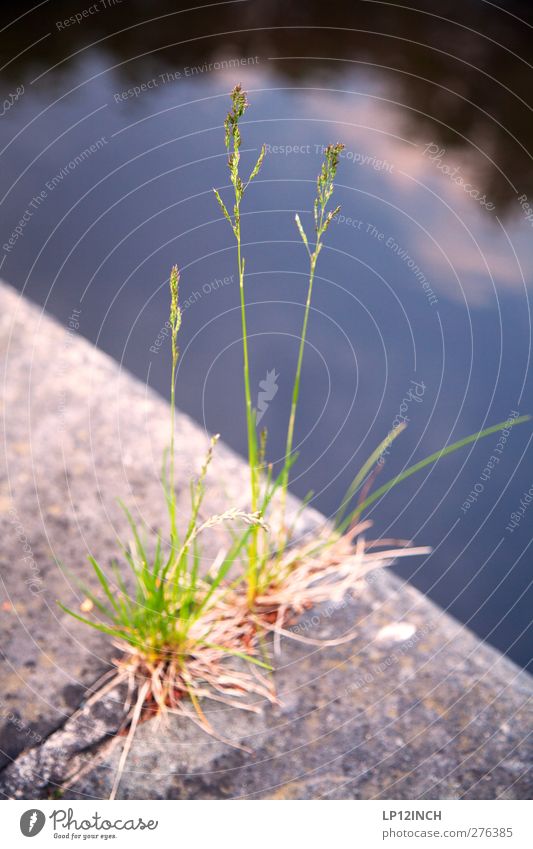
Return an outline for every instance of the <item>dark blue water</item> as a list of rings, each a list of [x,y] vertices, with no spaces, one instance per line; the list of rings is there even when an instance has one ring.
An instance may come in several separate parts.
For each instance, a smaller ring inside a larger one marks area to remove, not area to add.
[[[95,45],[54,75],[27,68],[24,93],[2,117],[2,239],[4,259],[0,275],[65,322],[73,309],[81,309],[80,332],[161,393],[168,394],[168,349],[154,344],[167,317],[167,276],[173,262],[181,265],[184,318],[177,390],[179,406],[243,454],[245,450],[240,324],[234,243],[211,191],[214,185],[228,198],[222,125],[232,84],[242,80],[252,104],[243,127],[243,169],[250,169],[263,141],[270,147],[261,173],[245,196],[242,219],[255,399],[272,369],[276,388],[261,421],[268,428],[270,459],[281,458],[307,281],[306,256],[293,221],[297,210],[308,230],[322,145],[339,140],[347,146],[339,170],[336,196],[343,212],[330,229],[318,265],[296,434],[300,454],[292,489],[301,496],[313,489],[313,504],[328,515],[333,515],[355,471],[401,415],[409,422],[406,432],[393,444],[379,483],[449,442],[518,413],[533,412],[530,372],[532,228],[517,198],[524,190],[514,178],[503,197],[501,187],[486,177],[486,157],[472,144],[447,144],[432,126],[413,126],[410,107],[379,68],[346,63],[330,77],[317,76],[308,62],[299,79],[289,79],[265,57],[243,66],[187,76],[177,57],[167,71],[183,70],[180,79],[160,78],[161,68],[115,67],[116,59]],[[406,537],[435,548],[430,557],[400,563],[396,570],[478,633],[525,665],[530,657],[527,631],[531,618],[531,513],[519,503],[533,483],[530,425],[522,425],[501,441],[499,433],[442,461],[390,492],[368,511],[380,535]],[[8,239],[26,213],[26,222],[11,246]],[[129,87],[145,84],[144,92],[124,96]],[[521,517],[511,529],[512,513]]]

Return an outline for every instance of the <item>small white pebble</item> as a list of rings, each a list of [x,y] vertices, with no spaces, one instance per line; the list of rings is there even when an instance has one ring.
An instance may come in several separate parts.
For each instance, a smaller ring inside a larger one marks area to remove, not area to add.
[[[396,643],[405,641],[414,635],[416,631],[416,626],[408,622],[395,622],[381,628],[377,635],[376,640],[379,642],[394,642]]]

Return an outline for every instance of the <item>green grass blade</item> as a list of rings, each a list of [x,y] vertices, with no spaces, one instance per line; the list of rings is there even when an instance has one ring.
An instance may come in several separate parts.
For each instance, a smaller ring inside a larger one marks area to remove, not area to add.
[[[145,568],[147,567],[148,560],[146,552],[142,544],[136,524],[130,512],[124,503],[119,499],[119,504],[125,515],[133,535],[138,554]]]

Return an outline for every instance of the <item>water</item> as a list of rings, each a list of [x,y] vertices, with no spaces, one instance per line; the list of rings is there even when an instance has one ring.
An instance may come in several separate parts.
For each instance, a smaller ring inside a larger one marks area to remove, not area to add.
[[[533,195],[533,171],[527,147],[527,70],[508,52],[526,56],[525,25],[492,9],[480,37],[462,29],[452,56],[445,22],[435,31],[431,20],[395,11],[379,25],[401,43],[355,32],[265,30],[149,53],[181,39],[173,18],[96,43],[126,23],[119,7],[58,31],[54,16],[35,20],[32,39],[49,30],[51,34],[5,73],[4,96],[25,85],[2,117],[2,211],[3,277],[64,322],[75,308],[80,310],[80,332],[164,395],[168,387],[168,345],[156,343],[166,319],[168,269],[176,261],[182,270],[183,332],[177,390],[180,407],[243,454],[246,439],[242,402],[240,327],[234,244],[211,191],[215,185],[228,197],[222,125],[232,84],[241,80],[252,102],[243,131],[243,166],[250,169],[263,141],[269,146],[264,168],[245,197],[243,220],[255,401],[263,390],[271,459],[281,458],[306,286],[306,257],[293,222],[296,210],[309,230],[315,181],[324,144],[341,139],[347,148],[339,170],[337,196],[343,212],[331,228],[318,266],[295,439],[301,452],[292,489],[302,496],[312,489],[314,506],[332,516],[356,469],[402,415],[409,428],[392,446],[380,482],[449,442],[518,413],[533,412],[530,375],[532,234],[526,204]],[[533,483],[530,455],[531,426],[525,424],[502,439],[499,433],[425,470],[380,500],[370,511],[377,535],[406,537],[435,549],[430,557],[402,562],[395,570],[523,666],[529,659],[531,514],[519,504]],[[204,16],[214,32],[229,32],[222,8]],[[32,41],[18,23],[9,29],[12,46]],[[140,4],[132,4],[127,23],[147,17]],[[333,57],[330,61],[282,59],[306,54]],[[198,17],[189,23],[191,37],[204,26]],[[370,9],[364,22],[370,31],[377,11]],[[208,68],[226,56],[226,66]],[[485,35],[505,43],[499,49]],[[246,58],[236,71],[235,56]],[[268,15],[267,3],[254,6]]]

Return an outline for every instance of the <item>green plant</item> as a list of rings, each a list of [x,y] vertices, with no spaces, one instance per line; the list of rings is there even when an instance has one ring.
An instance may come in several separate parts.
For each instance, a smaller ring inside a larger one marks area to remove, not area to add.
[[[317,260],[323,245],[322,239],[335,216],[340,212],[340,206],[328,211],[327,207],[334,191],[334,182],[338,166],[340,154],[344,148],[344,144],[339,143],[329,145],[326,149],[321,171],[317,179],[317,192],[314,204],[314,213],[315,231],[314,248],[310,244],[298,214],[294,217],[309,258],[309,273],[308,288],[303,320],[300,336],[296,370],[294,379],[286,441],[285,458],[281,486],[282,512],[284,516],[289,479],[290,463],[293,456],[293,444],[295,421],[299,398],[302,366]]]
[[[182,535],[178,530],[176,517],[177,503],[175,480],[175,378],[179,354],[177,339],[181,323],[181,312],[178,299],[179,273],[175,265],[170,276],[170,319],[172,352],[169,468],[165,459],[162,478],[169,519],[170,533],[168,543],[160,533],[149,545],[143,541],[144,528],[136,522],[126,506],[122,505],[134,540],[131,547],[121,544],[127,572],[115,561],[111,564],[112,580],[93,556],[89,559],[103,594],[103,601],[84,585],[83,591],[101,617],[101,621],[82,616],[59,602],[59,606],[72,617],[120,641],[144,675],[149,672],[152,683],[152,696],[161,708],[169,705],[174,707],[185,693],[189,696],[200,714],[196,692],[198,680],[216,682],[216,666],[227,656],[235,656],[265,667],[263,662],[242,651],[234,636],[230,619],[218,620],[214,610],[224,593],[223,582],[252,529],[259,526],[267,529],[258,513],[248,513],[234,507],[202,521],[200,514],[205,494],[206,478],[218,436],[213,437],[196,481],[190,482],[190,515]],[[226,522],[237,522],[245,528],[236,542],[207,576],[200,574],[200,536],[207,528]]]
[[[237,85],[230,94],[232,107],[225,120],[225,139],[231,183],[234,190],[233,216],[228,210],[219,192],[214,189],[217,200],[236,238],[243,350],[243,369],[250,483],[250,502],[252,511],[262,517],[271,501],[277,496],[280,517],[278,535],[267,540],[259,525],[253,528],[244,565],[247,601],[251,611],[257,608],[258,597],[278,592],[280,585],[288,580],[291,570],[300,560],[301,551],[286,552],[291,542],[291,529],[287,524],[286,509],[291,469],[297,458],[293,445],[300,390],[302,369],[317,262],[324,243],[323,238],[341,207],[328,208],[334,191],[334,182],[344,144],[330,144],[325,149],[324,158],[318,178],[313,208],[314,222],[314,240],[307,236],[299,215],[295,215],[296,225],[309,259],[308,287],[300,335],[287,429],[284,461],[279,476],[272,482],[270,465],[265,465],[266,433],[262,432],[259,449],[256,428],[256,412],[252,406],[250,380],[250,366],[245,289],[245,264],[241,244],[241,201],[247,188],[261,168],[265,153],[264,145],[247,181],[243,181],[239,173],[241,138],[239,123],[249,105],[241,86]],[[326,535],[315,545],[305,547],[306,556],[332,549],[346,533],[351,538],[364,510],[382,495],[414,473],[455,451],[502,428],[526,421],[530,417],[525,416],[487,428],[450,445],[413,465],[369,495],[375,476],[376,463],[390,444],[404,430],[403,426],[396,428],[387,435],[356,474],[342,501],[334,524]],[[261,500],[263,468],[268,469],[265,498]],[[357,496],[357,504],[349,508]]]
[[[234,191],[233,220],[218,191],[214,188],[214,193],[226,219],[229,223],[236,238],[243,349],[243,364],[249,471],[250,475],[250,497],[252,513],[259,509],[260,491],[260,460],[256,428],[256,413],[252,405],[251,393],[245,290],[244,286],[245,272],[245,259],[242,255],[241,238],[241,202],[246,189],[259,172],[265,155],[264,145],[246,183],[242,179],[239,172],[241,137],[239,122],[248,107],[246,95],[238,84],[231,93],[232,107],[225,120],[225,144],[228,155],[228,164],[230,179]],[[252,532],[248,549],[247,581],[249,602],[253,603],[256,591],[259,571],[259,532],[256,527]]]

